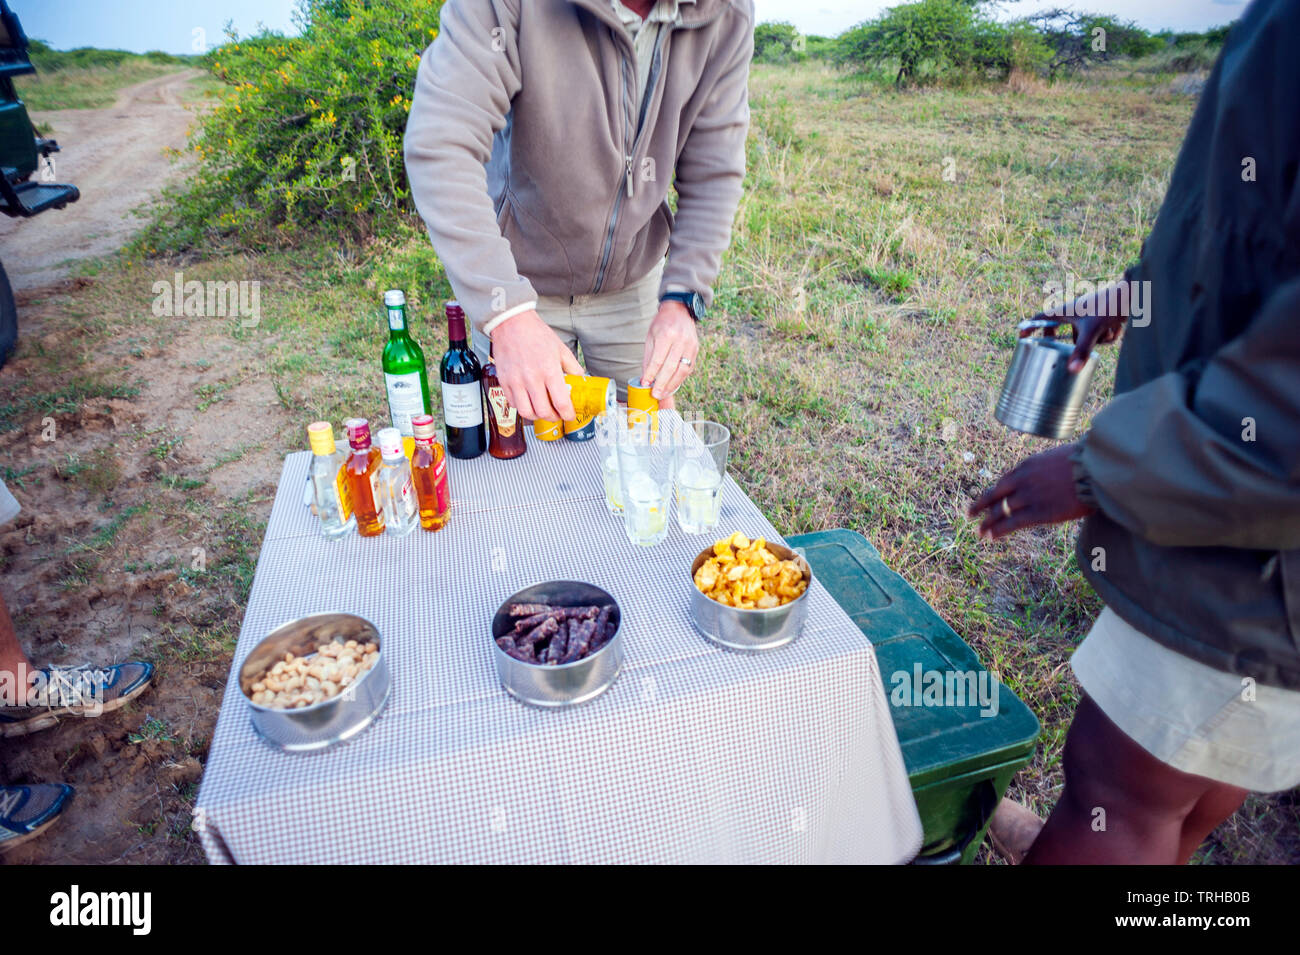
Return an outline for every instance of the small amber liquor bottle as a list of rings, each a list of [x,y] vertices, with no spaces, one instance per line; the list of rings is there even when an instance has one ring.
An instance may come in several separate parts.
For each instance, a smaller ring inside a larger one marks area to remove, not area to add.
[[[443,445],[438,441],[433,416],[425,414],[412,417],[415,449],[411,459],[411,468],[418,501],[421,527],[427,531],[438,531],[447,524],[450,512],[450,499],[447,472],[447,457]]]
[[[345,479],[356,519],[358,531],[362,536],[378,536],[386,530],[383,509],[383,495],[379,486],[379,473],[382,457],[378,448],[372,447],[369,423],[366,419],[354,418],[344,422],[351,451],[345,464]]]

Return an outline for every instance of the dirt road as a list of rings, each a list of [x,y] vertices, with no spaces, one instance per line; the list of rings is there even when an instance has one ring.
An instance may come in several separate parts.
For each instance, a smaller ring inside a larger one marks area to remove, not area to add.
[[[181,148],[193,114],[181,103],[180,92],[200,72],[187,70],[162,76],[121,90],[113,108],[32,113],[33,121],[51,124],[62,151],[54,156],[56,181],[77,185],[82,198],[61,210],[52,210],[28,220],[0,219],[0,258],[16,290],[36,288],[65,277],[74,262],[114,251],[141,225],[130,211],[155,197],[177,170],[164,153],[166,147]]]

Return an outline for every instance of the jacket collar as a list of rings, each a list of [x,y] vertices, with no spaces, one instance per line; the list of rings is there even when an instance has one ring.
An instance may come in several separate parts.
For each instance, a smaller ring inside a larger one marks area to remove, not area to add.
[[[727,6],[731,5],[730,0],[695,0],[695,3],[684,3],[680,5],[681,23],[682,28],[696,27],[710,22],[717,18]],[[572,4],[583,9],[612,27],[619,29],[624,29],[609,0],[567,0]]]

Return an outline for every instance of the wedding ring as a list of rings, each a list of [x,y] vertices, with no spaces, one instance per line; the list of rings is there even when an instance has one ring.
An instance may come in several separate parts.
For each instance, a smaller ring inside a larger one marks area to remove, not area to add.
[[[690,366],[693,362],[689,359],[684,357],[680,359],[680,363],[686,366]]]
[[[1010,518],[1012,515],[1012,511],[1009,505],[1008,498],[1005,497],[1001,499],[1001,509],[1004,517]]]

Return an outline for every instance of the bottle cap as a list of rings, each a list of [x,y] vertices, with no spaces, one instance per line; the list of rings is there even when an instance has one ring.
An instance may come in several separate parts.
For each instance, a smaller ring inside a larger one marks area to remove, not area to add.
[[[389,427],[378,431],[377,438],[382,455],[387,458],[404,455],[401,432],[397,428]]]
[[[349,443],[352,448],[358,450],[369,448],[371,442],[370,427],[367,419],[361,418],[350,418],[343,423],[347,431]]]
[[[448,322],[449,336],[449,341],[463,341],[467,339],[465,313],[458,303],[453,300],[446,303],[446,317]]]
[[[384,295],[384,305],[390,307],[404,306],[406,301],[403,290],[394,289],[386,291]]]
[[[413,433],[413,437],[418,441],[430,441],[437,437],[435,421],[432,415],[426,414],[413,415],[411,420]]]
[[[311,451],[316,455],[328,456],[335,452],[336,447],[331,425],[324,421],[318,421],[309,425],[307,429]]]

